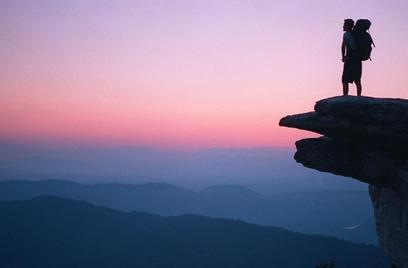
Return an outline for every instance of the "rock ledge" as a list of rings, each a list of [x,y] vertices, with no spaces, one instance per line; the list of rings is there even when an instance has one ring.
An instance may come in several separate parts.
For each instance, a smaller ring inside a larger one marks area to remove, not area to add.
[[[323,171],[354,178],[369,184],[369,191],[374,209],[377,231],[381,245],[390,258],[395,267],[408,268],[408,108],[408,100],[400,99],[342,96],[320,100],[316,103],[314,111],[285,117],[280,120],[279,125],[311,131],[325,136],[318,138],[304,139],[296,142],[297,151],[294,157],[296,161],[307,167]]]

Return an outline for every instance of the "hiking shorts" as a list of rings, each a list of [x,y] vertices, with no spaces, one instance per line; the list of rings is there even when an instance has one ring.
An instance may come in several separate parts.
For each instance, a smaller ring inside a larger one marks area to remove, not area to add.
[[[343,72],[342,77],[342,83],[359,83],[361,82],[362,70],[362,62],[360,61],[346,61],[344,64]]]

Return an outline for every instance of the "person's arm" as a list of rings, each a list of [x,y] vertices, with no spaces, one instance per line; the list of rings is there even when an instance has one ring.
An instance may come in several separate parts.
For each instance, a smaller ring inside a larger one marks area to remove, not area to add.
[[[341,47],[342,60],[343,62],[345,61],[346,45],[344,39],[343,39]]]

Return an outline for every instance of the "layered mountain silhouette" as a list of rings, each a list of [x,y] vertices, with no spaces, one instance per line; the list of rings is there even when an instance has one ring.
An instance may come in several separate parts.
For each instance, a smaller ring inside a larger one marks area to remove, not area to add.
[[[0,182],[0,200],[23,200],[43,195],[52,195],[86,201],[102,206],[124,211],[138,211],[168,216],[182,215],[187,213],[226,218],[239,219],[247,222],[271,226],[277,226],[304,233],[313,234],[323,234],[357,242],[363,242],[377,244],[377,238],[373,221],[373,214],[371,204],[366,191],[311,192],[282,194],[269,196],[260,194],[245,187],[236,185],[212,186],[197,192],[169,184],[157,183],[152,183],[137,185],[111,184],[101,184],[91,185],[59,180],[31,181],[12,181]]]
[[[172,217],[164,217],[138,212],[121,212],[106,208],[95,206],[85,202],[48,196],[44,196],[24,201],[0,202],[0,214],[3,218],[0,222],[0,267],[167,267],[235,267],[297,267],[313,267],[318,263],[327,262],[334,258],[336,262],[336,267],[371,267],[386,267],[387,259],[379,248],[316,235],[305,235],[274,227],[265,227],[233,220],[210,218],[202,216],[187,215]]]

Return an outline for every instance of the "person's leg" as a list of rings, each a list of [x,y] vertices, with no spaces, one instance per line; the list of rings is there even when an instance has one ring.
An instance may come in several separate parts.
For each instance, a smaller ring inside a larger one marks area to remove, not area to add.
[[[344,82],[342,83],[343,87],[343,95],[348,95],[349,90],[349,86],[347,82]]]
[[[357,90],[357,96],[361,96],[362,92],[362,88],[361,81],[357,82],[355,82]]]
[[[361,96],[362,92],[361,78],[362,74],[362,63],[363,62],[359,61],[355,63],[355,75],[354,80],[356,85],[357,91],[357,96]]]
[[[352,82],[351,71],[350,73],[351,68],[350,63],[346,61],[347,62],[344,62],[342,77],[342,81],[343,93],[344,96],[348,95],[349,91],[349,83]]]

